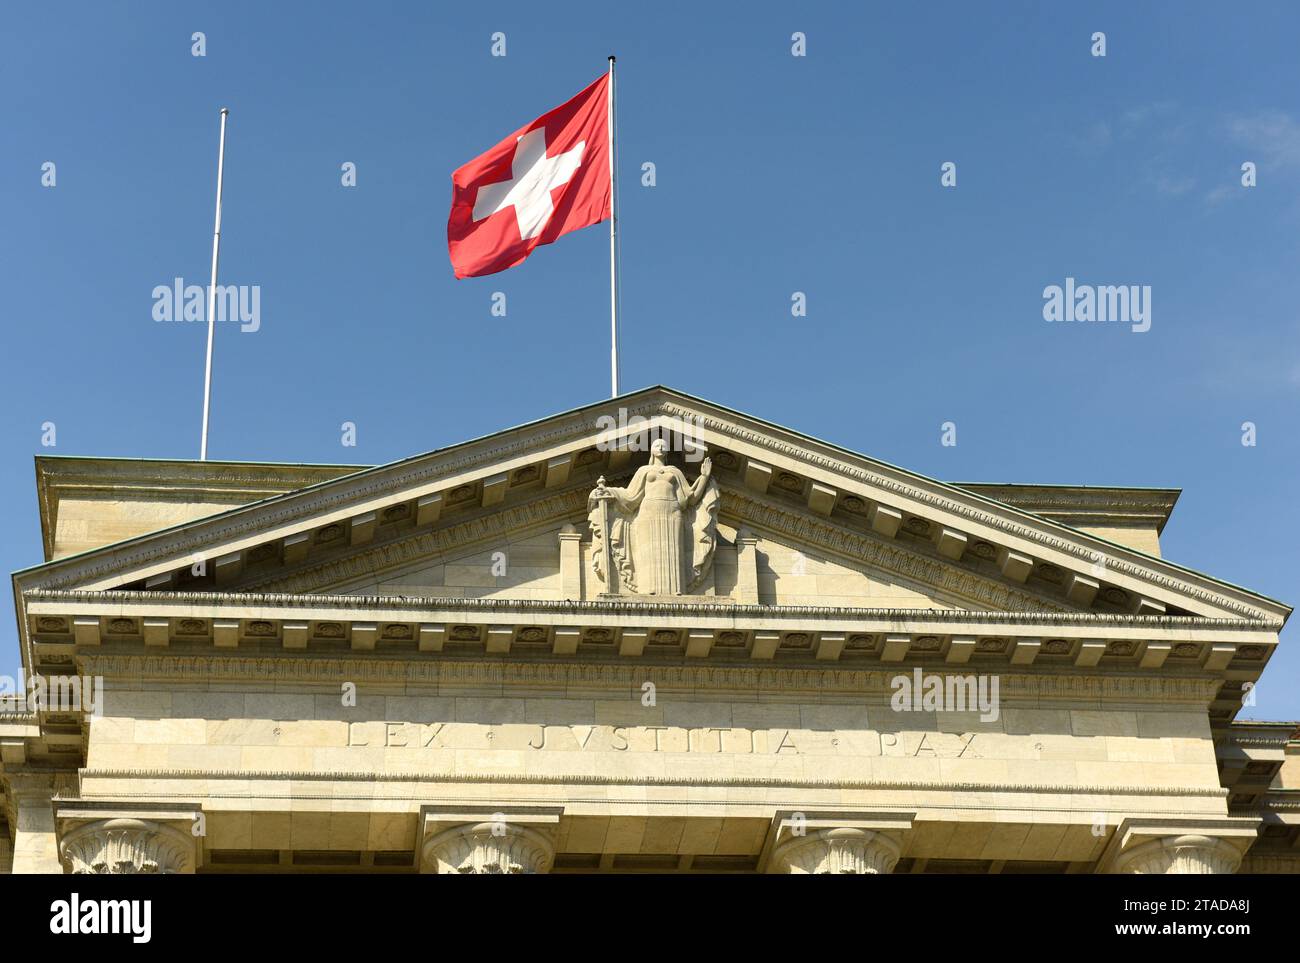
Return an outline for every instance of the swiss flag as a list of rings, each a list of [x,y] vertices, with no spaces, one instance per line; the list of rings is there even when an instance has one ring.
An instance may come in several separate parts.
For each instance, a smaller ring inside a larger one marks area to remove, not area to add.
[[[608,219],[611,206],[611,175],[609,145],[609,77],[607,73],[567,102],[526,125],[454,172],[452,204],[448,224],[449,256],[457,278],[494,274],[521,263],[540,245],[551,243],[564,234]]]

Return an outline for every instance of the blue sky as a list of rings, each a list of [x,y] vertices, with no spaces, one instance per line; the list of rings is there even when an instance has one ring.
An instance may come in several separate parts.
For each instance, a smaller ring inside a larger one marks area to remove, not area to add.
[[[12,572],[41,560],[32,464],[35,453],[197,457],[205,329],[199,324],[154,322],[152,289],[175,278],[207,284],[219,106],[230,107],[221,282],[261,285],[260,331],[218,330],[211,458],[378,464],[600,399],[608,392],[608,240],[603,225],[566,237],[508,273],[456,282],[444,244],[451,171],[527,121],[575,94],[619,55],[624,387],[663,383],[936,477],[961,480],[1166,486],[1185,490],[1162,541],[1168,558],[1294,604],[1297,600],[1300,355],[1300,60],[1300,7],[1262,2],[1245,11],[1213,3],[690,4],[100,3],[7,6],[0,24],[0,274],[7,297],[6,365],[0,420],[1,559]],[[1082,283],[1151,285],[1152,329],[1044,322],[1042,290],[1069,277]],[[1300,718],[1298,631],[1289,627],[1258,692],[1257,718]],[[0,618],[0,673],[18,667],[12,614]],[[940,164],[957,164],[957,187],[940,187]],[[1258,187],[1241,187],[1241,163],[1257,164]],[[341,447],[341,422],[357,424],[357,447]],[[340,164],[356,163],[357,187],[341,187]],[[807,318],[790,316],[794,291],[807,294]],[[807,34],[807,56],[790,56],[792,32]],[[57,425],[57,448],[41,448],[41,425]],[[958,445],[940,445],[942,422],[956,422]],[[639,185],[642,162],[657,165],[656,187]],[[489,55],[495,31],[506,33],[507,57]],[[1106,32],[1107,56],[1090,55],[1093,32]],[[56,163],[57,187],[40,186],[44,162]],[[507,317],[489,313],[496,291],[507,294]],[[206,57],[191,56],[193,32],[205,32]],[[1256,424],[1257,445],[1242,446],[1242,422]]]

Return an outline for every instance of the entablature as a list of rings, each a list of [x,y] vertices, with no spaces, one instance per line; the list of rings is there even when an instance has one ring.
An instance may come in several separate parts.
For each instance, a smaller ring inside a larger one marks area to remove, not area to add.
[[[916,661],[960,665],[983,660],[1059,672],[1115,666],[1157,673],[1207,673],[1240,682],[1257,678],[1277,642],[1277,630],[1265,621],[1179,617],[1108,616],[1083,613],[1026,613],[742,605],[725,600],[556,602],[500,599],[119,592],[36,590],[26,596],[30,632],[44,668],[99,646],[236,650],[244,647],[318,651],[563,656],[585,653],[638,657],[658,653],[666,658],[876,662],[888,665]]]

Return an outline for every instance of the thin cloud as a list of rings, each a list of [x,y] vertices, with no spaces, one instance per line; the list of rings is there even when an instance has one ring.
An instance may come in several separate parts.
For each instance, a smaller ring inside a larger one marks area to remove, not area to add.
[[[1194,189],[1197,183],[1195,178],[1174,176],[1164,173],[1156,175],[1154,182],[1155,188],[1159,193],[1171,196],[1180,196]]]
[[[1120,116],[1120,126],[1126,134],[1131,134],[1173,114],[1176,110],[1176,103],[1169,101],[1164,101],[1135,106],[1128,109]]]
[[[1256,152],[1261,160],[1271,166],[1281,168],[1300,167],[1300,123],[1291,115],[1281,111],[1271,110],[1231,118],[1226,125],[1228,136],[1233,142],[1246,149]]]
[[[1206,203],[1212,206],[1216,206],[1228,200],[1241,196],[1241,188],[1233,185],[1221,184],[1206,193],[1205,198]]]

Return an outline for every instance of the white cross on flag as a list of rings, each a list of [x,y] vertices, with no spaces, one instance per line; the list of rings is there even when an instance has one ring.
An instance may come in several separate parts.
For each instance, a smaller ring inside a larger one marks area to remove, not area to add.
[[[449,256],[457,278],[494,274],[523,262],[537,246],[553,242],[564,234],[608,219],[611,207],[608,75],[604,75],[575,97],[503,139],[500,143],[454,172],[452,204],[448,224]]]

